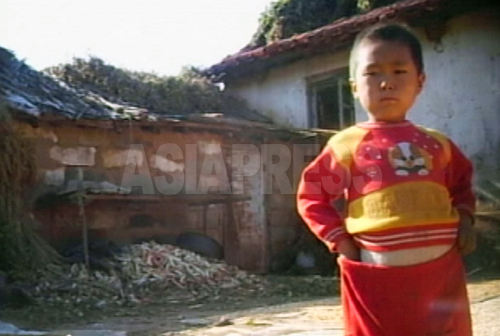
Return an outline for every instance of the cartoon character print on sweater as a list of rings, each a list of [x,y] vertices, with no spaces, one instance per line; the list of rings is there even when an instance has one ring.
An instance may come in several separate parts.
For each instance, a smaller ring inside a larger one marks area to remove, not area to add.
[[[399,142],[393,147],[389,149],[388,158],[397,176],[408,176],[412,174],[417,174],[421,176],[429,175],[430,171],[432,168],[432,162],[428,152],[416,145],[408,142]]]

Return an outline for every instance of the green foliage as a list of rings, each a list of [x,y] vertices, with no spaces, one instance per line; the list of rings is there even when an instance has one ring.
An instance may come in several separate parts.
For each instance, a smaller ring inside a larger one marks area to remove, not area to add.
[[[71,64],[60,65],[46,69],[46,72],[60,79],[73,87],[90,91],[98,94],[111,102],[120,103],[126,103],[148,109],[151,113],[173,115],[182,115],[196,113],[230,113],[236,110],[243,112],[249,110],[243,102],[230,97],[217,86],[201,75],[201,71],[193,67],[185,67],[178,76],[160,76],[154,73],[136,72],[114,67],[95,57],[87,59],[75,58]]]
[[[250,43],[245,49],[249,49],[268,44],[277,40],[286,38],[321,27],[343,17],[349,17],[369,11],[373,9],[393,3],[399,0],[279,0],[272,3],[270,7],[262,14],[259,20],[259,26]]]

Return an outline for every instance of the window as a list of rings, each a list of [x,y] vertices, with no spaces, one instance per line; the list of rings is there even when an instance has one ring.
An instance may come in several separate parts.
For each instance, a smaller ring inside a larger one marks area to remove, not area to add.
[[[310,126],[313,127],[328,129],[342,129],[352,125],[355,121],[354,103],[348,80],[348,73],[345,68],[344,70],[314,78],[309,81],[308,91],[309,95],[309,106]]]

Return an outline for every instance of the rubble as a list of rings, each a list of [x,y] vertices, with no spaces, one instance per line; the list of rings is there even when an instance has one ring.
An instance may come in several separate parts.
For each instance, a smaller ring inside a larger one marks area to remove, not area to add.
[[[151,301],[158,296],[175,298],[179,300],[206,297],[219,295],[222,290],[233,290],[252,292],[261,291],[264,287],[264,281],[261,277],[249,274],[221,261],[209,260],[192,252],[169,245],[162,245],[151,242],[130,246],[113,258],[107,261],[108,270],[89,270],[83,264],[61,265],[50,265],[40,272],[37,283],[33,291],[33,296],[43,304],[54,304],[66,306],[84,306],[90,309],[102,309],[114,305],[132,305]]]

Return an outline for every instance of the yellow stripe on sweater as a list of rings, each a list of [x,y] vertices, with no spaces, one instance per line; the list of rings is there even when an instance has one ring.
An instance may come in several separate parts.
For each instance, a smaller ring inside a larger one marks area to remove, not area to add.
[[[457,211],[452,207],[448,191],[445,187],[435,182],[420,181],[418,182],[409,182],[392,186],[369,194],[349,203],[346,224],[347,231],[352,234],[367,232],[373,232],[409,226],[452,223],[457,221],[459,217]]]

